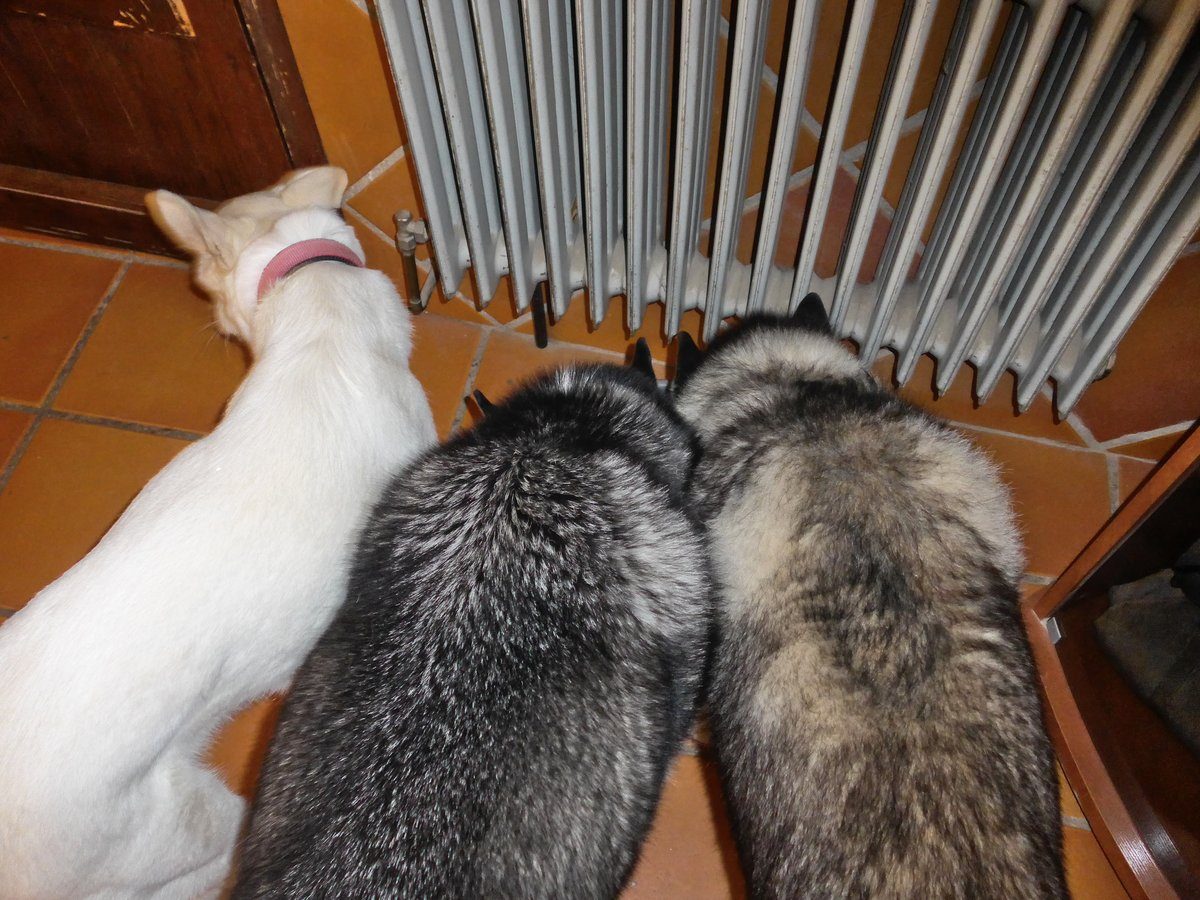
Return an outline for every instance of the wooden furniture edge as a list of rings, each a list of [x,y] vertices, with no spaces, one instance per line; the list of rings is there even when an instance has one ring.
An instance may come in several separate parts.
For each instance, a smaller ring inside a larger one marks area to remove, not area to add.
[[[1044,620],[1052,616],[1063,604],[1110,556],[1123,539],[1150,515],[1169,491],[1200,459],[1200,428],[1194,428],[1169,457],[1161,463],[1141,486],[1106,524],[1051,586],[1033,601],[1033,609],[1039,619]]]
[[[1144,522],[1200,461],[1200,430],[1198,426],[1180,444],[1103,527],[1052,585],[1022,604],[1022,612],[1044,698],[1046,721],[1061,765],[1092,828],[1092,832],[1127,892],[1134,898],[1178,898],[1178,894],[1158,864],[1115,785],[1083,719],[1045,622],[1053,616],[1120,546],[1126,537]]]
[[[1078,708],[1048,631],[1031,604],[1026,604],[1023,613],[1043,694],[1046,722],[1059,761],[1092,829],[1092,833],[1129,895],[1137,900],[1179,897],[1160,868],[1109,775]]]

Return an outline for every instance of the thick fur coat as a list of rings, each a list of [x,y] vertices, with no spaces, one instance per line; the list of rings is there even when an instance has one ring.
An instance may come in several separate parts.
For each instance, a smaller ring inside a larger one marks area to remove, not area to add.
[[[35,597],[0,630],[0,890],[2,898],[192,898],[215,895],[227,876],[245,805],[200,758],[215,731],[244,705],[284,688],[344,598],[352,548],[368,512],[394,470],[436,439],[428,403],[408,367],[411,325],[408,312],[383,274],[329,262],[312,264],[284,279],[261,299],[236,287],[239,280],[252,286],[275,251],[303,237],[334,237],[362,253],[352,232],[334,211],[345,186],[344,172],[323,168],[295,173],[275,188],[232,201],[216,213],[196,209],[172,194],[154,198],[158,220],[196,259],[197,281],[213,295],[219,325],[248,343],[256,360],[214,432],[188,447],[151,480],[92,552]]]
[[[1027,642],[1018,616],[1018,582],[1023,563],[1010,502],[992,464],[961,435],[883,390],[829,334],[819,302],[813,296],[793,320],[758,319],[720,340],[678,388],[679,409],[698,431],[702,451],[690,491],[711,538],[718,611],[710,704],[714,738],[743,863],[754,897],[1024,898],[1064,896],[1057,786]]]
[[[427,454],[388,488],[362,540],[346,604],[297,677],[266,764],[234,897],[597,898],[615,896],[633,863],[657,803],[665,769],[691,724],[708,640],[709,582],[701,533],[684,506],[684,484],[692,461],[690,434],[649,375],[596,365],[546,375],[489,412],[474,430]]]

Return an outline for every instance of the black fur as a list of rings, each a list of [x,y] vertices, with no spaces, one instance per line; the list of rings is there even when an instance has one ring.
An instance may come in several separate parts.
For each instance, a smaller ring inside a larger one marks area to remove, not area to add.
[[[390,485],[366,528],[352,576],[348,601],[297,677],[265,768],[234,897],[589,898],[615,896],[632,866],[657,802],[665,769],[690,726],[704,662],[709,624],[709,583],[701,533],[683,503],[692,454],[690,434],[668,400],[642,372],[595,365],[546,376],[491,410],[475,429],[430,452]]]

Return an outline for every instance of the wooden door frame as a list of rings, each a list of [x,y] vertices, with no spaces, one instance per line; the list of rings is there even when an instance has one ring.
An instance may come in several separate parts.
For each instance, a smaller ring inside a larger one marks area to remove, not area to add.
[[[125,248],[180,256],[153,224],[143,204],[146,191],[154,186],[134,186],[10,165],[0,164],[0,223],[17,229]],[[295,168],[326,163],[325,153],[276,0],[233,0],[280,134],[290,164]],[[199,205],[213,207],[217,198],[189,198]]]

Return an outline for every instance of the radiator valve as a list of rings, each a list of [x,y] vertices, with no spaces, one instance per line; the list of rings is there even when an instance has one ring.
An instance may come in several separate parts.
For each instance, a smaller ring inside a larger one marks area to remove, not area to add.
[[[415,313],[421,312],[427,303],[421,288],[415,255],[415,250],[417,245],[428,241],[428,233],[424,222],[413,218],[412,214],[407,208],[397,212],[394,217],[396,228],[395,245],[402,258],[402,266],[405,284],[405,298],[411,311]]]

